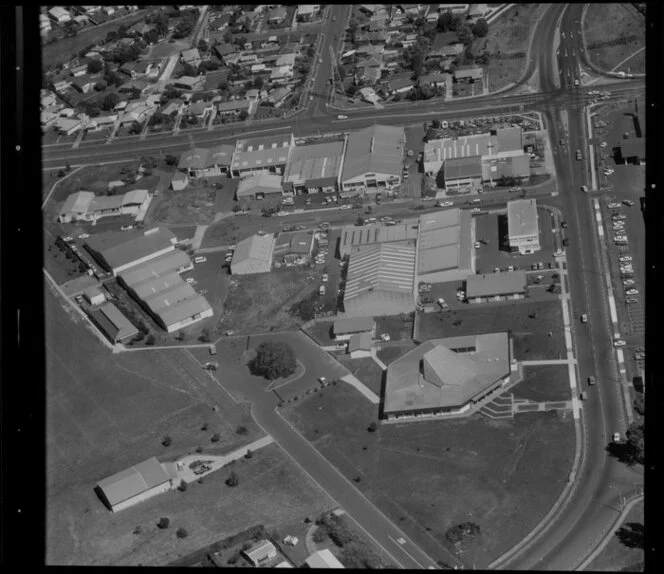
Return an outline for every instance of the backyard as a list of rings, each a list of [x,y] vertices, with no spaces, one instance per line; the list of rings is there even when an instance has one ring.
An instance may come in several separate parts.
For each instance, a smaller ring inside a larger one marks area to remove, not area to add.
[[[559,300],[551,301],[523,302],[516,301],[507,303],[471,306],[465,309],[453,310],[444,314],[439,313],[421,314],[418,319],[418,327],[415,339],[421,342],[433,338],[440,338],[476,334],[507,331],[511,333],[514,346],[514,355],[517,360],[539,360],[564,358],[565,350],[561,308]]]
[[[583,21],[583,31],[589,57],[592,64],[605,71],[611,71],[623,62],[625,63],[617,68],[626,72],[628,66],[631,73],[645,73],[645,18],[629,3],[603,3],[599,4],[590,4],[587,9]],[[624,61],[640,50],[642,50],[628,61]]]
[[[478,416],[452,421],[421,421],[414,423],[380,425],[376,431],[370,433],[369,424],[376,419],[376,408],[360,398],[359,392],[347,385],[336,385],[318,393],[315,399],[308,398],[283,410],[284,414],[312,444],[433,558],[448,563],[453,562],[445,533],[450,527],[470,518],[481,527],[481,535],[473,542],[464,542],[462,559],[465,564],[483,568],[521,539],[543,518],[565,485],[574,454],[574,426],[571,418],[553,413],[527,413],[510,420],[491,420]]]
[[[527,54],[532,33],[537,21],[549,6],[545,4],[517,4],[508,10],[490,24],[488,35],[484,38],[478,40],[473,47],[473,54],[477,56],[488,51],[489,63],[484,69],[489,78],[489,87],[491,92],[496,91],[518,80],[527,69]]]

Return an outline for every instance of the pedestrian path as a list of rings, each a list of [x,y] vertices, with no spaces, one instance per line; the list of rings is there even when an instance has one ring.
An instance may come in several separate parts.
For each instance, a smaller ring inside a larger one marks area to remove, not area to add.
[[[573,358],[569,359],[562,359],[540,360],[523,361],[520,363],[524,366],[554,365],[558,365],[577,364],[577,360]]]
[[[379,404],[380,400],[378,396],[353,375],[349,374],[339,379],[349,384],[355,388],[361,393],[373,404]]]
[[[222,468],[231,462],[245,457],[248,451],[253,452],[273,443],[275,441],[269,434],[249,444],[226,455],[219,456],[200,453],[185,456],[181,458],[176,462],[164,463],[164,467],[174,480],[175,486],[179,485],[180,481],[187,483],[191,483],[216,471]],[[200,474],[195,474],[189,465],[196,461],[200,461],[205,463],[210,469]]]
[[[207,225],[198,225],[195,232],[193,239],[192,237],[192,242],[191,247],[195,250],[199,249],[206,231],[209,226]]]
[[[371,356],[372,358],[378,365],[382,370],[387,370],[387,365],[384,364],[377,356],[377,349],[373,346],[370,351]]]

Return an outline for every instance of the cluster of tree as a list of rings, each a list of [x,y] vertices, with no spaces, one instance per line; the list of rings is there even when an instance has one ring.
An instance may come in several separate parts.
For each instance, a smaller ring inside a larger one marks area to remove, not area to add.
[[[445,535],[448,541],[452,543],[460,542],[464,537],[469,536],[474,537],[480,534],[480,526],[473,522],[465,522],[449,528]]]
[[[211,59],[207,60],[201,62],[193,75],[197,75],[204,74],[209,71],[215,71],[220,67],[220,63],[216,60]]]
[[[256,349],[256,356],[249,363],[249,368],[252,374],[264,377],[269,380],[291,376],[295,372],[297,364],[294,351],[288,344],[281,342],[274,343],[270,342],[264,342]]]
[[[354,541],[343,548],[340,560],[346,568],[358,569],[376,569],[391,568],[391,566],[385,566],[379,556],[374,552],[365,544],[358,541]]]
[[[267,208],[263,208],[261,211],[261,215],[264,217],[270,217],[275,214],[279,212],[279,208],[277,207],[271,207]]]
[[[342,548],[353,541],[354,537],[342,517],[329,513],[324,515],[316,521],[317,528],[315,536],[321,541],[327,536],[333,541],[335,545]]]
[[[233,487],[237,486],[239,483],[239,478],[237,474],[233,471],[232,470],[229,476],[225,482],[228,486]]]
[[[137,39],[132,44],[125,46],[118,46],[110,53],[109,59],[121,66],[126,63],[136,61],[139,57],[144,49],[145,45],[142,39]]]
[[[78,34],[79,25],[76,21],[70,20],[64,24],[63,28],[63,32],[65,37],[74,37]]]
[[[210,342],[211,338],[211,336],[210,329],[206,327],[202,331],[200,336],[199,337],[199,341],[205,343],[206,343]]]
[[[310,296],[292,305],[290,311],[291,315],[299,317],[305,321],[309,321],[315,318],[318,298],[317,297],[317,292],[313,292]]]
[[[187,76],[198,76],[196,68],[192,65],[188,63],[184,63],[181,72],[178,76],[178,77]]]
[[[171,129],[174,125],[174,121],[172,117],[157,111],[149,118],[148,125],[151,127],[159,126],[163,127],[167,129]]]
[[[644,464],[644,425],[643,421],[638,422],[634,420],[629,427],[626,433],[627,440],[624,446],[624,460],[629,464]]]
[[[158,36],[164,36],[168,33],[169,18],[167,14],[161,11],[156,11],[149,15],[145,20],[147,24],[154,26]]]
[[[102,101],[101,106],[103,110],[108,111],[112,110],[120,101],[120,96],[116,93],[113,92],[106,95]]]
[[[193,30],[196,24],[198,17],[198,8],[181,12],[181,18],[179,23],[175,27],[172,37],[176,39],[186,38]]]
[[[141,133],[142,132],[142,128],[141,124],[137,121],[133,121],[130,126],[128,131],[130,135],[137,135]]]

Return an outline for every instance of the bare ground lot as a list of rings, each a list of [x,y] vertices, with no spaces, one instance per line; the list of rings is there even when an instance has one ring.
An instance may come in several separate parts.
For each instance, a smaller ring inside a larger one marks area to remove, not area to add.
[[[262,433],[252,420],[247,405],[218,404],[218,412],[212,411],[212,403],[205,386],[206,378],[199,365],[181,350],[112,354],[91,335],[78,316],[63,309],[61,301],[46,290],[47,371],[47,430],[48,562],[61,564],[70,562],[91,563],[99,559],[99,552],[118,557],[124,544],[133,539],[130,530],[122,534],[104,530],[117,524],[92,491],[96,482],[151,456],[167,460],[192,452],[199,446],[210,452],[225,453],[258,438]],[[165,434],[172,437],[172,445],[164,448],[160,442]],[[245,426],[248,431],[244,436],[236,433],[237,426]],[[93,544],[91,536],[96,527],[100,538]],[[221,439],[213,444],[210,439],[214,433],[219,433]],[[209,423],[205,432],[201,428],[204,423]]]
[[[210,186],[190,184],[183,191],[175,191],[168,188],[161,194],[159,203],[151,213],[151,219],[158,223],[177,224],[211,224],[214,218],[215,212],[216,189]]]
[[[481,54],[485,51],[489,52],[490,62],[484,68],[489,77],[489,83],[490,91],[496,91],[518,80],[526,69],[530,36],[537,20],[548,6],[542,4],[518,4],[509,9],[489,26],[489,32],[487,36],[476,43],[473,48],[473,52],[476,56]]]
[[[562,317],[560,302],[556,301],[516,302],[490,306],[478,305],[444,314],[438,313],[422,314],[418,320],[418,333],[414,336],[417,341],[425,341],[432,338],[440,338],[474,334],[509,331],[512,335],[514,346],[514,355],[517,360],[538,360],[563,358],[565,351]]]
[[[638,50],[645,47],[645,18],[629,3],[602,3],[598,4],[590,4],[583,20],[583,32],[590,61],[601,70],[610,71],[621,62]],[[619,68],[625,70],[629,65],[631,73],[645,73],[645,50],[641,58],[636,57]]]
[[[541,402],[550,401],[562,401],[571,399],[571,392],[567,365],[540,365],[536,366],[528,366],[524,367],[524,380],[511,389],[515,397]]]
[[[481,534],[474,544],[463,543],[465,552],[461,557],[468,567],[474,563],[480,569],[525,536],[548,511],[566,482],[574,451],[574,425],[570,415],[564,419],[553,413],[527,413],[508,421],[492,421],[480,416],[454,421],[431,421],[380,426],[375,433],[367,432],[367,427],[376,416],[375,408],[366,401],[349,385],[337,385],[318,393],[318,397],[284,409],[285,416],[349,479],[359,478],[358,488],[435,559],[450,562],[444,535],[449,527],[469,519],[480,525]]]

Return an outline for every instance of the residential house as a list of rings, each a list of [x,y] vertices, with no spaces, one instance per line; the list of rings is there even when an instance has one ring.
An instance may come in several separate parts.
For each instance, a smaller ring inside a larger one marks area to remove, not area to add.
[[[250,101],[257,101],[259,98],[259,90],[255,89],[251,89],[246,92],[246,99]]]
[[[396,76],[392,76],[387,83],[385,90],[390,94],[400,93],[401,94],[409,92],[413,87],[413,82],[411,78],[411,73],[407,74],[403,74]]]
[[[153,66],[151,62],[146,61],[142,61],[134,62],[127,62],[120,67],[119,71],[129,76],[133,79],[145,78],[149,75],[152,70]]]
[[[48,12],[48,14],[52,20],[61,25],[67,22],[71,21],[71,16],[69,12],[61,7],[52,7]]]
[[[46,90],[42,90],[40,100],[40,107],[45,108],[50,107],[56,103],[56,98],[54,94]]]
[[[359,90],[361,97],[366,101],[370,103],[375,103],[380,100],[379,96],[375,93],[373,87],[364,87]]]
[[[135,121],[140,123],[147,119],[150,114],[154,111],[154,109],[140,102],[137,106],[130,108],[128,107],[121,119],[121,124],[131,123]]]
[[[270,24],[277,25],[282,24],[285,20],[287,16],[287,9],[283,6],[278,6],[273,9],[268,13],[267,18],[267,22]]]
[[[115,123],[118,117],[117,114],[111,114],[109,115],[101,115],[94,118],[90,123],[88,127],[96,131],[106,128],[112,127]]]
[[[279,108],[290,94],[292,90],[288,87],[279,87],[271,89],[268,93],[268,102],[273,103],[274,107]]]
[[[81,65],[75,66],[70,69],[71,74],[75,77],[79,77],[85,74],[86,74],[87,68],[87,64],[83,64]]]
[[[170,116],[177,114],[177,113],[180,108],[182,104],[178,102],[170,102],[164,106],[160,111],[163,115]]]
[[[88,24],[89,23],[89,19],[87,15],[85,15],[81,14],[74,17],[73,20],[75,22],[80,26],[84,26]]]
[[[194,90],[199,89],[202,85],[204,81],[204,77],[202,76],[190,77],[192,76],[183,76],[173,81],[174,87],[189,90]]]
[[[138,79],[140,80],[130,80],[126,82],[119,87],[119,92],[123,92],[127,93],[132,92],[135,90],[139,91],[141,95],[145,94],[150,88],[150,84],[147,83],[147,81]]]
[[[185,64],[189,64],[197,68],[201,62],[201,58],[199,52],[197,48],[191,48],[193,49],[186,50],[181,53],[181,61]]]
[[[101,6],[82,6],[81,8],[84,10],[87,15],[91,16],[95,14],[101,10]]]
[[[356,54],[360,57],[368,57],[372,56],[377,57],[381,57],[385,49],[384,45],[376,44],[378,45],[368,44],[357,48]]]
[[[478,66],[459,66],[454,72],[454,78],[456,82],[467,82],[471,81],[482,80],[483,76],[483,69]]]
[[[102,10],[107,16],[111,16],[115,15],[116,11],[116,8],[112,6],[104,6],[102,9]]]
[[[67,91],[70,87],[71,86],[70,82],[63,80],[54,83],[54,88],[57,93],[63,93]]]
[[[44,14],[39,14],[40,24],[40,34],[45,37],[52,29],[50,21],[48,15]]]
[[[187,186],[189,182],[189,178],[187,174],[180,171],[176,171],[173,176],[171,182],[171,188],[175,191],[180,191],[184,190]]]
[[[71,135],[79,130],[83,128],[83,122],[79,119],[69,119],[60,117],[57,121],[55,125],[56,129],[65,135]]]
[[[472,21],[479,19],[484,17],[487,12],[489,12],[488,4],[471,4],[468,11],[468,19]]]
[[[214,107],[212,102],[197,101],[199,102],[192,103],[187,111],[188,115],[203,119],[207,114],[211,113]]]
[[[363,67],[358,75],[360,79],[373,84],[379,81],[381,77],[381,67]]]
[[[417,39],[417,34],[406,34],[404,38],[400,41],[401,46],[405,48],[414,45]]]
[[[466,14],[469,8],[469,4],[439,4],[438,9],[438,13],[443,13],[449,11],[453,14]]]
[[[95,81],[88,76],[84,75],[76,78],[72,82],[72,86],[77,90],[82,93],[87,93],[93,89]]]
[[[280,66],[272,70],[270,76],[270,82],[277,84],[284,84],[289,82],[293,77],[293,71],[292,67],[288,66]]]
[[[297,17],[303,21],[308,22],[312,20],[315,13],[320,10],[320,5],[297,5]]]
[[[54,124],[58,119],[58,115],[49,111],[43,110],[40,114],[40,120],[42,127],[48,127]]]
[[[429,85],[435,88],[442,87],[446,87],[447,78],[448,74],[438,73],[430,73],[419,78],[419,86],[425,86]]]
[[[227,57],[232,54],[236,54],[237,51],[235,46],[231,44],[226,43],[216,44],[213,49],[217,55],[224,63],[228,65]]]
[[[250,107],[250,102],[247,100],[236,100],[234,101],[222,102],[218,104],[217,109],[218,115],[223,116],[236,116],[240,114],[243,110],[248,112]]]
[[[297,55],[296,53],[285,53],[280,55],[275,62],[275,67],[290,66],[290,67],[294,66]]]
[[[253,64],[251,67],[251,73],[253,74],[257,74],[257,73],[266,71],[267,69],[264,63],[256,63],[258,64]]]

